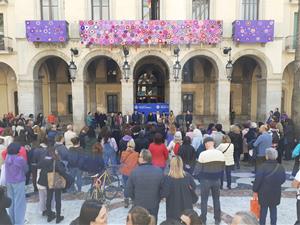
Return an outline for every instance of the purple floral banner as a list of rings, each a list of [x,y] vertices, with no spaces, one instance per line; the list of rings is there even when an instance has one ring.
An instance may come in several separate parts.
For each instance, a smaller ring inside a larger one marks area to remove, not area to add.
[[[98,45],[105,46],[128,45],[133,45],[137,46],[142,45],[148,45],[169,44],[173,45],[182,44],[216,44],[221,42],[222,34],[223,32],[222,21],[218,20],[205,20],[201,21],[195,20],[171,21],[167,20],[152,20],[148,21],[144,20],[122,21],[100,20],[95,21],[89,20],[91,21],[80,21],[80,33],[81,43],[85,45]]]
[[[233,24],[233,40],[237,42],[246,43],[263,43],[270,42],[274,40],[274,20],[236,20]]]
[[[66,42],[68,38],[68,23],[65,21],[57,21],[49,20],[51,21],[45,20],[29,20],[31,21],[26,21],[26,36],[28,41],[33,42]]]

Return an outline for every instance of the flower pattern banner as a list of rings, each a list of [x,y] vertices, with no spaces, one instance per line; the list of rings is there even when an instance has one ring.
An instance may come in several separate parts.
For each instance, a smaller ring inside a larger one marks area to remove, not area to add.
[[[133,45],[137,46],[142,45],[149,45],[168,44],[172,45],[185,44],[216,44],[222,41],[221,40],[223,31],[222,21],[218,20],[204,20],[200,21],[196,20],[184,20],[180,21],[160,20],[152,20],[148,21],[144,20],[121,21],[101,20],[95,21],[91,20],[89,21],[80,21],[80,33],[81,43],[85,45],[118,46],[116,45]]]
[[[274,40],[274,20],[236,20],[233,24],[233,40],[237,42],[252,43],[263,43],[270,42]]]
[[[68,24],[66,21],[62,21],[44,20],[46,21],[38,20],[32,20],[24,22],[26,23],[26,36],[28,41],[35,42],[47,42],[51,43],[58,42],[66,42],[68,38]]]

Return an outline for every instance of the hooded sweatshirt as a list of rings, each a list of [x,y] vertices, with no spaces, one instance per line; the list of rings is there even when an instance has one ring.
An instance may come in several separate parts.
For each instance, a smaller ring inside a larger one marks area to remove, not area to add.
[[[8,146],[7,153],[9,154],[6,156],[5,163],[6,183],[10,184],[14,184],[22,182],[26,180],[26,176],[25,175],[28,170],[28,166],[26,160],[20,156],[16,155],[18,154],[21,147],[20,145],[13,143]]]

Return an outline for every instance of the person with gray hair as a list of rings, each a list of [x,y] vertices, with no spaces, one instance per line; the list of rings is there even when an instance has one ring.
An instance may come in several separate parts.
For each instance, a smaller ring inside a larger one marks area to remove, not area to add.
[[[231,225],[259,225],[257,220],[255,216],[251,213],[250,212],[246,212],[240,211],[241,212],[237,212],[233,218]]]
[[[134,169],[128,179],[125,189],[125,198],[131,198],[133,201],[133,206],[139,206],[144,208],[148,210],[150,214],[154,216],[157,222],[160,199],[161,199],[161,193],[163,177],[163,171],[159,168],[152,165],[152,156],[149,150],[144,149],[140,152],[138,161],[139,165],[136,169]]]
[[[267,148],[265,153],[266,161],[258,168],[253,186],[254,197],[258,197],[259,203],[261,207],[260,214],[260,225],[266,225],[266,218],[268,210],[269,208],[270,212],[271,225],[276,225],[277,217],[277,207],[280,203],[281,197],[281,185],[285,182],[286,178],[285,171],[284,167],[276,161],[279,152],[273,148]]]

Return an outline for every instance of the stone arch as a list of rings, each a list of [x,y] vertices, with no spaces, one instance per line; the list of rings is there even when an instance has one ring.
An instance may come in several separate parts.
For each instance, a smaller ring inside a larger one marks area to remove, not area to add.
[[[68,64],[68,63],[71,59],[64,53],[60,51],[54,50],[47,50],[40,52],[36,55],[30,60],[27,72],[27,74],[31,75],[33,80],[38,80],[38,71],[43,62],[47,59],[53,57],[57,57],[64,61],[64,62]]]
[[[98,50],[94,50],[88,53],[84,56],[83,55],[82,59],[78,65],[77,78],[79,80],[86,80],[86,74],[87,69],[90,64],[95,58],[102,57],[106,57],[114,60],[118,65],[121,70],[123,61],[115,56],[117,54],[112,54],[110,51],[106,50],[102,50],[96,49]],[[120,52],[119,54],[121,54]]]
[[[273,69],[272,64],[268,57],[265,54],[258,50],[254,49],[245,49],[247,50],[242,50],[234,54],[232,58],[233,60],[233,62],[235,62],[242,57],[249,57],[255,60],[261,68],[262,78],[268,78],[272,73],[273,75]]]
[[[219,79],[227,79],[226,77],[225,66],[223,62],[220,59],[218,55],[208,50],[200,49],[198,50],[196,50],[186,53],[180,61],[181,65],[184,66],[188,61],[189,60],[195,57],[203,57],[210,61],[214,67],[214,69],[215,69]]]
[[[138,62],[144,58],[149,56],[153,56],[158,58],[164,62],[167,66],[169,69],[169,74],[172,70],[173,65],[173,61],[169,58],[171,57],[167,55],[161,51],[157,50],[144,50],[138,54],[133,58],[131,59],[129,63],[130,63],[132,69],[134,69],[138,63]],[[170,75],[169,77],[171,77]]]

